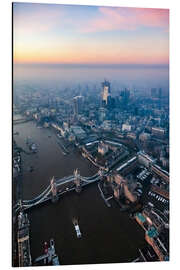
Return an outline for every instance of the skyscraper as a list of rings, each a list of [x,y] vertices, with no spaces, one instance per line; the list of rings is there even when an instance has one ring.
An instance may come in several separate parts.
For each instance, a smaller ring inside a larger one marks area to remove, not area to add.
[[[157,96],[157,89],[155,88],[151,88],[151,96],[152,98],[156,98]]]
[[[102,82],[103,91],[102,92],[102,105],[105,106],[109,106],[111,102],[111,95],[110,86],[110,82],[109,82],[105,80],[103,81],[105,82]]]
[[[130,91],[129,90],[125,88],[125,89],[121,91],[120,95],[121,97],[121,101],[123,106],[126,107],[127,103],[128,104],[130,96]]]
[[[107,109],[102,107],[99,109],[99,121],[102,122],[106,119]]]
[[[77,96],[73,98],[74,108],[74,115],[76,115],[76,116],[82,113],[83,109],[83,96]]]
[[[158,93],[158,98],[161,98],[162,96],[162,88],[159,88]]]
[[[151,97],[154,98],[161,98],[162,96],[162,88],[156,89],[158,88],[152,88],[151,91]]]

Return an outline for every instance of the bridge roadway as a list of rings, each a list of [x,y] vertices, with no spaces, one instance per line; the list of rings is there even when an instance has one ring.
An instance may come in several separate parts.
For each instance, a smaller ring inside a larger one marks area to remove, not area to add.
[[[52,199],[53,196],[52,195],[54,187],[56,190],[56,196],[58,197],[63,194],[72,190],[75,190],[76,188],[76,184],[74,183],[74,187],[61,191],[60,188],[58,191],[57,187],[59,187],[65,184],[72,182],[75,182],[77,176],[73,175],[72,175],[56,180],[54,183],[53,189],[51,184],[40,194],[36,197],[30,200],[24,200],[20,201],[15,205],[13,206],[13,210],[16,212],[20,210],[25,210],[30,208],[34,206],[49,200]],[[109,167],[109,171],[104,171],[100,170],[94,175],[89,177],[85,177],[78,175],[78,179],[80,180],[81,184],[81,186],[85,186],[86,185],[97,181],[100,180],[101,176],[106,176],[110,174],[111,172],[110,168]],[[127,166],[128,162],[125,162],[126,166]],[[102,175],[101,173],[102,171]]]
[[[26,210],[36,205],[38,205],[53,198],[52,194],[55,187],[56,191],[56,197],[58,197],[63,194],[65,193],[76,189],[76,186],[75,181],[77,176],[73,175],[72,175],[56,180],[54,183],[54,187],[50,184],[43,192],[36,197],[30,200],[24,200],[20,201],[12,207],[15,212],[17,212],[21,210]],[[78,179],[80,180],[81,184],[82,187],[91,183],[98,181],[103,176],[108,176],[111,172],[110,168],[109,167],[109,171],[104,171],[100,170],[94,175],[89,177],[85,177],[78,175]],[[71,182],[74,182],[74,187],[69,188],[64,190],[63,191],[56,188]],[[125,164],[127,165],[127,161]]]
[[[25,123],[29,121],[32,121],[32,119],[20,118],[22,119],[14,119],[13,121],[13,125],[15,125]]]
[[[21,209],[26,210],[36,205],[38,205],[42,203],[51,199],[52,197],[52,188],[50,183],[49,186],[40,194],[36,197],[30,200],[23,200],[19,203],[17,203],[14,207],[14,209],[16,212],[20,210]],[[99,177],[101,177],[99,173],[96,173],[96,174],[90,177],[85,177],[79,176],[79,180],[81,181],[81,186],[84,186],[97,181],[101,178]],[[77,179],[75,177],[74,175],[70,175],[70,176],[59,179],[55,181],[55,184],[56,188],[68,183],[73,182]],[[62,191],[57,189],[57,195],[58,197],[63,194],[70,191],[75,190],[76,187],[75,186],[67,190]]]

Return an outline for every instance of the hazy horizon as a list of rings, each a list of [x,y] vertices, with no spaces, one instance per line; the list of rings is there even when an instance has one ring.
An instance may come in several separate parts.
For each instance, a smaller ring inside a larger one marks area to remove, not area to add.
[[[40,87],[51,87],[49,88],[58,87],[75,87],[79,84],[97,85],[97,87],[101,87],[101,82],[106,78],[111,82],[112,88],[120,88],[127,87],[132,89],[133,88],[149,89],[153,87],[162,87],[165,91],[169,90],[169,68],[164,66],[162,67],[141,67],[143,66],[136,67],[128,66],[124,67],[114,66],[93,66],[77,65],[79,66],[71,65],[25,65],[15,64],[14,67],[14,83],[24,83],[32,85],[37,85]]]
[[[24,3],[13,3],[13,60],[14,82],[20,82],[25,81],[29,84],[52,87],[67,86],[72,87],[78,84],[96,84],[99,86],[104,78],[107,78],[115,88],[127,87],[132,88],[140,87],[145,89],[153,87],[161,87],[167,90],[169,89],[169,9],[158,9],[113,7],[91,6],[75,5]]]

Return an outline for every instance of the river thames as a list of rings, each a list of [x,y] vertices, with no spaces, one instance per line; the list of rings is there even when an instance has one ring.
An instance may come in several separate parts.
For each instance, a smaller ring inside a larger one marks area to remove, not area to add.
[[[30,240],[32,260],[43,254],[43,245],[45,241],[49,242],[52,237],[55,241],[56,252],[62,265],[75,264],[110,263],[130,262],[137,258],[139,254],[138,250],[147,245],[144,239],[144,230],[139,226],[135,220],[131,219],[127,213],[122,213],[115,201],[111,200],[112,207],[108,208],[101,197],[96,183],[86,186],[79,195],[73,191],[60,198],[58,202],[53,204],[48,202],[43,205],[32,208],[28,213],[30,221]],[[96,173],[98,169],[92,165],[89,161],[84,159],[75,149],[69,155],[64,155],[57,143],[57,138],[54,132],[50,129],[38,128],[34,122],[28,122],[26,123],[14,125],[13,132],[19,132],[19,135],[14,135],[14,138],[19,146],[28,151],[26,141],[27,137],[31,137],[38,147],[38,153],[29,155],[22,153],[23,178],[22,185],[22,198],[26,200],[31,199],[42,192],[48,186],[52,176],[59,178],[73,174],[74,169],[79,168],[81,176],[90,176]],[[81,239],[77,238],[72,221],[73,217],[78,218],[80,228],[82,235]],[[34,166],[34,171],[30,172],[29,167]]]

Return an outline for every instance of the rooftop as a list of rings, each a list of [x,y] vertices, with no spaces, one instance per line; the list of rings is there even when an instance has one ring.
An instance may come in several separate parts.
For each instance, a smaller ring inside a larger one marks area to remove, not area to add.
[[[146,220],[144,216],[140,213],[137,213],[136,215],[139,219],[140,221],[144,223]]]
[[[153,226],[145,233],[151,238],[152,238],[158,235],[158,233],[155,227]]]

